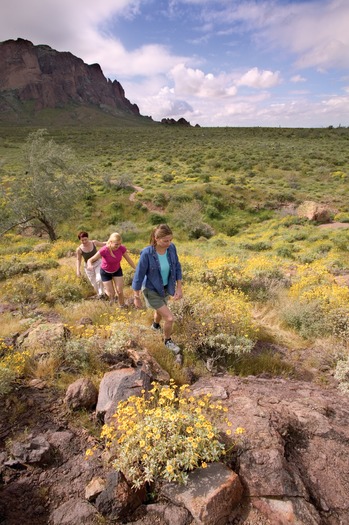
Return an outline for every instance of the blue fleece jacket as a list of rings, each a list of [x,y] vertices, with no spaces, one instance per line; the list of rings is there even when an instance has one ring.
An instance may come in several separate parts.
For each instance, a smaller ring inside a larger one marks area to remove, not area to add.
[[[149,246],[142,250],[138,264],[136,268],[132,284],[132,288],[136,291],[140,290],[144,287],[157,292],[160,296],[165,296],[165,292],[161,274],[161,270],[159,260],[155,249],[153,246]],[[171,243],[167,250],[167,256],[170,268],[169,278],[166,292],[173,296],[176,289],[176,281],[182,280],[182,272],[175,245]]]

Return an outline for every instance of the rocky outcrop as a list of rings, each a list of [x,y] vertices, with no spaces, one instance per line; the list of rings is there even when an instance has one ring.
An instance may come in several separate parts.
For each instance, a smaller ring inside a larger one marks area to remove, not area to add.
[[[227,409],[227,417],[235,427],[246,428],[245,438],[234,467],[253,505],[267,515],[273,524],[316,525],[338,525],[349,522],[349,504],[347,496],[349,489],[347,458],[349,447],[349,399],[333,390],[326,390],[310,383],[279,379],[239,378],[226,376],[221,378],[201,379],[193,386],[194,392],[211,392],[213,397],[220,398],[225,391],[222,403]]]
[[[327,205],[323,205],[312,201],[305,201],[297,208],[296,212],[299,217],[303,217],[315,222],[320,223],[326,223],[330,222],[333,212]]]
[[[128,114],[140,116],[139,109],[136,104],[132,104],[125,96],[124,90],[117,80],[112,81],[104,77],[101,67],[97,64],[88,65],[69,52],[59,52],[46,45],[34,45],[29,40],[20,39],[14,40],[8,40],[0,43],[0,68],[1,72],[0,81],[0,108],[3,119],[7,113],[12,111],[17,103],[33,102],[36,111],[48,108],[61,108],[70,105],[80,105],[93,106],[113,115]]]
[[[219,400],[226,411],[223,419],[218,413],[217,420],[228,448],[232,443],[226,433],[228,418],[232,430],[240,426],[245,429],[242,440],[226,465],[214,464],[190,474],[190,483],[185,487],[170,484],[165,486],[160,500],[155,505],[143,505],[145,494],[137,493],[104,461],[108,458],[99,451],[86,460],[85,451],[99,442],[78,423],[53,389],[27,385],[17,390],[14,399],[4,402],[0,415],[0,436],[4,444],[0,449],[0,521],[10,525],[81,523],[95,525],[103,515],[107,523],[132,523],[146,525],[187,525],[195,523],[205,525],[234,525],[245,522],[251,525],[341,525],[349,522],[349,485],[347,460],[349,451],[349,398],[332,388],[324,388],[312,383],[278,378],[234,377],[226,374],[214,377],[202,377],[191,386],[193,395],[210,393],[213,400]],[[150,378],[140,354],[133,353],[137,368],[124,368],[106,373],[99,389],[99,408],[95,411],[104,415],[112,412],[114,403],[149,387]],[[90,418],[97,425],[97,419],[91,408]],[[20,417],[14,420],[14,411],[21,409]],[[140,520],[132,514],[135,508]],[[5,448],[5,440],[12,445]],[[72,514],[67,522],[67,512]]]
[[[182,118],[178,119],[178,121],[172,118],[163,118],[161,121],[162,124],[170,125],[174,125],[187,127],[191,127],[191,124],[186,119]]]

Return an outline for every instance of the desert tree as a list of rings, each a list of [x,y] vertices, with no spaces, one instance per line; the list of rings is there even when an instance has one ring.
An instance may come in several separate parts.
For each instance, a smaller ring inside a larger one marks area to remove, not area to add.
[[[78,201],[89,194],[89,171],[85,166],[81,166],[69,146],[57,144],[54,140],[47,138],[47,130],[41,129],[34,132],[30,133],[23,148],[23,174],[7,174],[6,182],[2,184],[1,193],[1,207],[3,211],[1,221],[1,229],[0,236],[4,234],[17,226],[30,224],[39,228],[47,233],[52,241],[57,240],[57,228],[60,223],[70,217]]]

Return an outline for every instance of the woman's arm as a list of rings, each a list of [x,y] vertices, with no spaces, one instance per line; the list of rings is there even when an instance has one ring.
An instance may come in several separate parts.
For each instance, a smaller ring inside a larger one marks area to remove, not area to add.
[[[76,267],[76,273],[77,277],[81,277],[81,269],[80,271],[81,266],[82,256],[80,246],[76,251],[77,260]]]
[[[102,247],[106,245],[106,242],[102,242],[97,240],[92,240],[92,241],[95,246]]]
[[[123,256],[130,266],[134,269],[136,269],[136,265],[135,264],[131,258],[126,251],[123,255]]]
[[[135,292],[140,292],[142,288],[142,286],[144,279],[148,272],[149,264],[149,260],[147,254],[143,253],[141,253],[139,261],[137,265],[132,283],[132,287]]]
[[[97,252],[96,254],[89,259],[88,258],[87,265],[89,267],[91,267],[93,263],[97,261],[97,260],[101,258],[101,256],[100,252]]]

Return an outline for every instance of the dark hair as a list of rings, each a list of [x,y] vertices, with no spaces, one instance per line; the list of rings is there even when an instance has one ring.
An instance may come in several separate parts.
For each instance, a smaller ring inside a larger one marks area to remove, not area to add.
[[[86,231],[81,231],[78,233],[78,237],[79,241],[82,237],[87,237],[87,239],[89,235],[88,234]]]
[[[166,224],[159,224],[152,230],[150,238],[150,244],[153,246],[157,245],[156,244],[156,238],[161,238],[165,237],[169,235],[173,235],[171,228]]]

